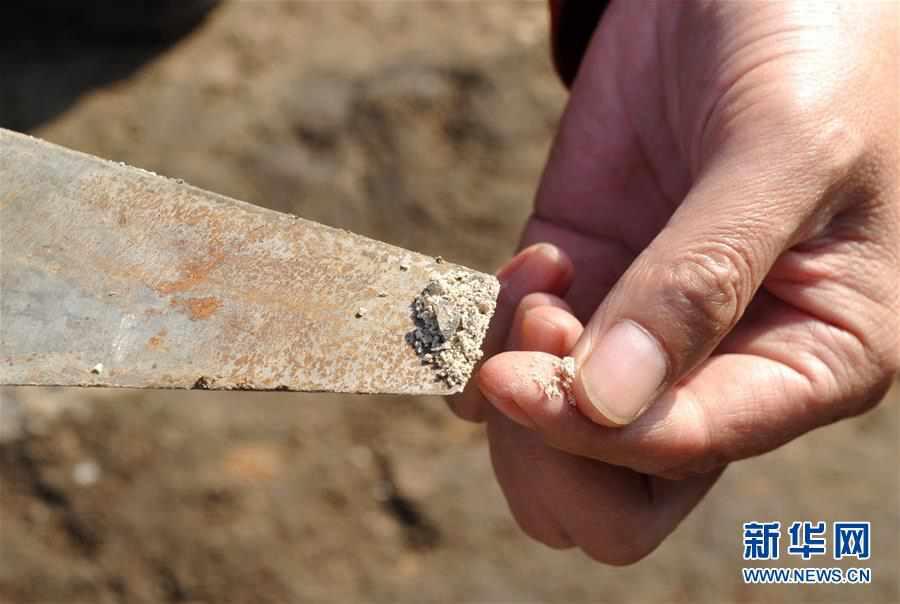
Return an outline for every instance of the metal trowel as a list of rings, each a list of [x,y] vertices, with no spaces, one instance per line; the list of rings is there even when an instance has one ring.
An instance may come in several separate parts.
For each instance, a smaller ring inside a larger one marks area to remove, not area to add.
[[[76,152],[21,134],[0,129],[0,384],[312,391],[362,393],[445,394],[461,389],[436,378],[434,367],[420,361],[407,336],[415,327],[410,306],[436,273],[468,269],[364,237],[218,195],[150,172]],[[491,287],[491,308],[498,291]]]

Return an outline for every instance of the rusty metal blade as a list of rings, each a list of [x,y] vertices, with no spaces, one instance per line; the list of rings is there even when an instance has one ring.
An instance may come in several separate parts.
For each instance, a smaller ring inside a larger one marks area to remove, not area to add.
[[[409,304],[428,283],[430,272],[462,268],[344,231],[217,195],[149,172],[65,149],[25,135],[0,130],[0,384],[327,391],[368,393],[445,394],[452,389],[436,379],[433,368],[422,364],[404,338],[414,326]]]

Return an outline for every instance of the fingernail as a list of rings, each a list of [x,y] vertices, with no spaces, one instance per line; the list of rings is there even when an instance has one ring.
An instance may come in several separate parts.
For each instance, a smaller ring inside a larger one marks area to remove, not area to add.
[[[594,347],[579,371],[579,377],[584,393],[595,408],[612,422],[622,425],[630,423],[649,405],[666,376],[667,370],[666,359],[658,342],[644,330],[631,321],[621,321],[613,326]]]
[[[544,243],[538,243],[528,247],[517,255],[497,273],[497,277],[509,299],[517,300],[539,287],[545,277],[541,266],[537,264],[542,261],[548,266],[557,262],[560,255],[558,250],[555,246]]]

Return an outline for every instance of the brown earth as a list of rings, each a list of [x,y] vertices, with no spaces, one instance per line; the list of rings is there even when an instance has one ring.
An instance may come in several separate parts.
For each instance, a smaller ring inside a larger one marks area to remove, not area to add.
[[[576,552],[556,552],[529,541],[515,527],[494,481],[481,427],[458,421],[436,399],[202,392],[130,392],[25,389],[7,392],[0,408],[0,603],[381,601],[558,602],[898,602],[900,557],[900,389],[895,388],[887,403],[862,417],[820,430],[765,457],[733,465],[696,511],[656,553],[631,568],[604,568]],[[493,269],[514,249],[565,95],[549,68],[543,2],[281,2],[248,0],[220,6],[190,35],[162,51],[120,46],[70,56],[59,50],[44,65],[31,54],[2,59],[10,78],[0,92],[0,124],[26,126],[49,140],[189,181],[199,186],[481,268]],[[741,583],[741,523],[753,519],[873,521],[872,586],[749,587]]]

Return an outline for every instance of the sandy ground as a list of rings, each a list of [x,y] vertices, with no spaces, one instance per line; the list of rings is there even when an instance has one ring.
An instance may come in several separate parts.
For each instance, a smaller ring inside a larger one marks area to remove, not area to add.
[[[0,603],[377,601],[558,602],[900,602],[900,476],[900,389],[895,388],[886,403],[870,414],[820,430],[765,457],[733,465],[696,511],[656,553],[633,567],[608,569],[575,552],[557,552],[528,541],[516,528],[494,481],[481,428],[456,420],[437,399],[200,392],[127,392],[24,389],[5,393],[0,409]],[[5,52],[1,60],[11,78],[0,90],[0,124],[28,128],[48,140],[187,180],[195,185],[484,269],[494,269],[514,248],[565,96],[549,67],[543,2],[283,2],[246,0],[222,5],[193,33],[160,53],[121,46],[74,54],[58,51],[46,62]],[[741,583],[741,523],[760,519],[873,521],[873,584],[868,586],[750,587]]]

